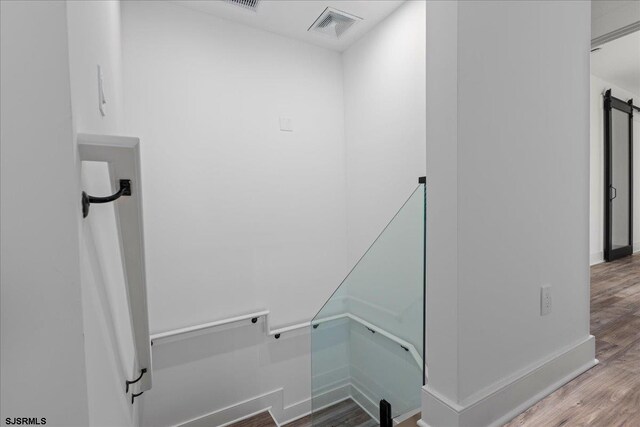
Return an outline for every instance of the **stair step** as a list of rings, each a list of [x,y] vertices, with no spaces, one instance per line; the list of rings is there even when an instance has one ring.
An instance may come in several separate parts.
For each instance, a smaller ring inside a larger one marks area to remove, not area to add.
[[[421,417],[421,413],[418,413],[413,416],[403,421],[396,426],[399,427],[414,427],[416,426],[418,421]]]
[[[268,411],[266,411],[229,425],[228,427],[277,427],[277,425]]]

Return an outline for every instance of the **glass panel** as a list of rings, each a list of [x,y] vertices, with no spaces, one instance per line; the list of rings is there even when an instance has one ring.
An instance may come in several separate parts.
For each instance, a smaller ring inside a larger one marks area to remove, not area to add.
[[[390,403],[393,418],[407,414],[420,408],[420,389],[423,383],[424,289],[424,261],[425,186],[420,184],[312,321],[311,337],[312,347],[312,401],[314,426],[355,425],[378,425],[379,403],[383,399]]]
[[[611,147],[612,163],[612,184],[614,188],[611,191],[610,197],[615,197],[612,202],[612,249],[628,246],[630,244],[629,233],[629,140],[629,114],[612,108],[612,143]]]

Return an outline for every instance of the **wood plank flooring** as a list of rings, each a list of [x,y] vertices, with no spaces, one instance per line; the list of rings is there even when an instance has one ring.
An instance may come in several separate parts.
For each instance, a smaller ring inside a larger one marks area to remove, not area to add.
[[[606,427],[640,427],[640,253],[614,262],[596,265],[591,268],[591,332],[596,338],[596,357],[601,361],[598,365],[556,391],[508,423],[505,427],[525,426],[564,427],[583,426]]]
[[[351,399],[347,399],[337,404],[321,410],[313,415],[313,420],[311,415],[305,417],[288,424],[285,427],[321,427],[373,427],[378,425],[364,410]]]
[[[305,417],[287,424],[286,427],[327,427],[373,427],[378,425],[365,411],[351,399],[348,399],[319,411],[313,415],[313,420],[311,414]],[[269,412],[263,412],[252,417],[232,424],[228,427],[276,427],[277,425]]]
[[[268,411],[266,411],[252,417],[233,423],[227,427],[277,427],[277,425]]]

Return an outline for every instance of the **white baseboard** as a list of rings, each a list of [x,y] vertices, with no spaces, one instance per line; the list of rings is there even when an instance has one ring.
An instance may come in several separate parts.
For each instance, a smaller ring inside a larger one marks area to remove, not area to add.
[[[215,411],[188,421],[180,425],[180,427],[201,427],[218,426],[222,427],[247,418],[265,411],[271,410],[272,414],[278,412],[278,408],[282,413],[283,403],[283,389],[278,389],[238,403]]]
[[[280,388],[244,401],[190,420],[180,425],[180,427],[205,427],[216,426],[223,427],[248,418],[263,412],[269,411],[277,425],[282,425],[311,414],[311,398],[305,399],[287,406],[283,405],[284,390]],[[351,386],[347,383],[316,396],[316,402],[320,407],[332,405],[350,397]]]
[[[590,256],[590,266],[596,265],[604,262],[604,258],[602,250],[601,252],[593,253]],[[640,242],[635,242],[632,246],[632,253],[636,253],[640,252]]]
[[[312,403],[310,398],[308,398],[288,406],[285,406],[279,423],[283,425],[304,417],[310,414],[312,410]]]
[[[484,395],[475,397],[472,402],[467,402],[463,405],[453,402],[426,386],[423,389],[422,419],[417,423],[422,427],[439,427],[443,426],[454,427],[472,425],[476,427],[487,426],[500,426],[515,417],[540,400],[598,363],[595,357],[595,340],[592,335],[588,338],[551,359],[544,362],[524,373],[496,390],[491,390]]]
[[[601,251],[599,252],[590,254],[590,266],[596,265],[604,262],[603,252]]]
[[[350,397],[350,383],[345,383],[314,397],[315,404],[317,410],[336,404]],[[283,425],[291,422],[311,414],[312,410],[312,402],[311,398],[307,398],[284,408],[282,415],[278,417],[278,422]]]
[[[372,418],[377,422],[379,422],[379,407],[377,403],[365,392],[363,387],[359,384],[352,377],[350,387],[350,396],[353,401],[357,404]]]
[[[224,427],[266,411],[270,413],[277,425],[284,425],[311,414],[312,408],[311,397],[287,406],[283,405],[284,390],[280,388],[244,401],[193,419],[179,425],[179,427],[206,427],[213,426]],[[314,396],[314,401],[317,410],[334,405],[346,399],[350,398],[374,419],[378,422],[378,405],[357,385],[350,382],[345,382],[321,394]]]

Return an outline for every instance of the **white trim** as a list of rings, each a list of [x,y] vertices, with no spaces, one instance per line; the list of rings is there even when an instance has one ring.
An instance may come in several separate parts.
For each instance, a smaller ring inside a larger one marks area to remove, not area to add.
[[[268,334],[269,336],[273,336],[277,334],[281,334],[286,332],[290,332],[294,330],[300,329],[307,328],[310,326],[310,322],[306,322],[300,323],[285,327],[277,328],[279,329],[269,330]]]
[[[310,325],[309,321],[303,322],[288,326],[271,329],[269,321],[270,310],[263,310],[255,312],[241,315],[205,323],[166,331],[154,334],[149,337],[153,345],[160,344],[177,340],[191,334],[199,333],[205,333],[211,330],[227,325],[244,321],[255,318],[265,318],[266,335],[272,336],[301,329],[308,328]]]
[[[375,329],[388,338],[408,348],[413,349],[412,354],[418,363],[422,364],[422,359],[414,346],[387,332],[380,328],[376,327],[356,316],[349,314],[335,316],[309,321],[305,321],[287,326],[271,328],[269,320],[270,311],[265,309],[251,313],[245,314],[204,323],[160,332],[152,334],[150,338],[154,345],[172,341],[183,338],[180,336],[201,332],[206,332],[210,329],[214,329],[222,326],[240,322],[254,318],[265,318],[266,330],[267,335],[272,336],[306,328],[313,324],[317,324],[343,317],[347,317],[364,325]],[[367,305],[376,310],[380,311],[397,319],[402,315],[374,304],[351,296],[341,296],[333,299],[340,300],[352,300],[357,303]]]
[[[590,254],[590,266],[596,265],[604,262],[603,252],[601,251],[599,252]]]
[[[220,426],[226,426],[266,411],[271,411],[272,408],[282,408],[283,394],[283,389],[281,388],[259,395],[200,416],[191,419],[177,425],[178,427]]]
[[[276,425],[276,427],[281,427],[281,423],[279,423],[277,419],[272,412],[271,408],[267,411]]]
[[[312,397],[307,398],[284,407],[280,423],[284,425],[312,414]],[[329,402],[315,409],[317,411],[341,402],[351,397],[349,393],[350,383],[344,383],[327,391],[315,396],[317,403],[319,399]]]
[[[604,259],[603,252],[601,251],[596,253],[592,253],[590,256],[590,266],[593,266],[599,264],[604,263]],[[640,252],[640,241],[638,242],[634,242],[632,245],[632,253],[636,253]]]
[[[300,419],[305,417],[311,414],[311,398],[307,398],[293,404],[285,407],[283,413],[284,413],[283,417],[285,420],[281,423],[284,425]]]
[[[134,345],[136,370],[146,369],[146,373],[136,385],[134,390],[141,392],[151,389],[152,383],[152,367],[147,300],[143,227],[142,196],[139,138],[84,134],[78,133],[77,138],[79,157],[81,161],[107,162],[110,168],[111,184],[114,190],[119,179],[131,179],[131,195],[118,200],[114,205],[123,261],[123,265]]]
[[[279,388],[228,406],[188,420],[173,427],[194,427],[215,426],[224,427],[249,418],[264,412],[269,412],[274,421],[278,426],[283,425],[311,414],[311,397],[284,407],[284,388]],[[351,384],[347,383],[316,396],[328,403],[316,409],[320,410],[352,397],[349,392]]]
[[[540,400],[598,363],[595,357],[595,340],[593,336],[589,337],[556,356],[546,360],[510,381],[501,381],[498,388],[490,387],[485,390],[483,395],[475,394],[462,405],[440,395],[427,384],[423,389],[422,419],[418,424],[423,427],[447,425],[452,427],[472,425],[477,426],[499,426],[513,418]]]
[[[368,388],[353,378],[351,378],[350,385],[350,396],[353,401],[374,420],[379,423],[379,415],[376,414],[379,409],[379,404],[374,400],[373,400],[370,394],[365,391]],[[404,414],[399,415],[393,418],[393,424],[396,425],[420,412],[421,408],[419,407]]]
[[[421,370],[423,366],[423,360],[416,348],[410,343],[363,319],[350,313],[346,313],[303,322],[288,326],[272,329],[269,324],[269,309],[210,322],[172,330],[154,334],[149,337],[153,345],[160,344],[178,339],[182,336],[193,333],[202,332],[222,326],[230,324],[245,321],[254,318],[265,318],[266,332],[268,336],[273,336],[294,331],[334,320],[345,318],[355,321],[404,347],[408,349],[414,360]]]
[[[270,408],[265,409],[267,410],[260,410],[258,411],[228,422],[223,424],[217,427],[225,427],[234,423],[245,420],[265,412],[268,412],[273,419],[273,415]]]
[[[311,321],[311,325],[316,325],[330,321],[344,318],[348,318],[359,323],[398,344],[408,349],[414,360],[420,369],[423,369],[423,360],[416,348],[410,343],[368,322],[361,318],[350,313],[346,313],[313,320]]]
[[[168,338],[173,338],[180,335],[202,331],[206,329],[215,328],[224,325],[238,322],[255,318],[266,317],[269,313],[268,309],[258,312],[246,314],[234,317],[196,325],[153,334],[150,336],[151,340],[154,344],[163,342]]]
[[[418,408],[407,413],[400,415],[393,419],[394,423],[395,424],[399,424],[418,414],[420,414],[421,410],[422,409]]]
[[[309,415],[312,413],[312,397],[294,403],[291,405],[285,406],[282,414],[280,424],[284,425]],[[350,384],[347,383],[315,396],[316,401],[321,400],[329,402],[315,409],[317,411],[336,404],[350,398],[349,390]]]
[[[608,33],[602,35],[591,40],[591,47],[592,49],[596,47],[625,36],[632,33],[636,31],[640,31],[640,20],[625,26],[621,28],[616,29]]]
[[[378,406],[361,388],[354,384],[354,380],[352,377],[350,384],[350,397],[357,405],[361,407],[363,411],[367,413],[372,419],[379,423],[379,416],[375,414],[376,410]],[[373,413],[371,410],[373,407]]]

